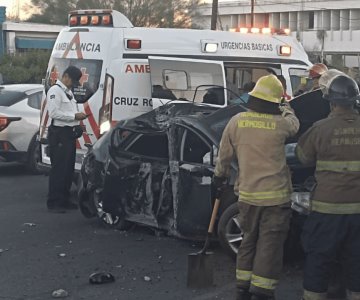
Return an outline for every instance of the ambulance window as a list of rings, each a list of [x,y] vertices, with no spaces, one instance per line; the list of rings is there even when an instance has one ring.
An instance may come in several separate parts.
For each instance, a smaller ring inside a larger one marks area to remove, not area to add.
[[[259,78],[270,74],[281,75],[281,71],[280,66],[272,65],[265,66],[260,68],[258,65],[245,64],[243,65],[234,65],[226,66],[225,70],[226,72],[226,85],[228,90],[231,90],[228,94],[229,102],[230,104],[241,103],[247,102],[248,98],[248,93],[253,87]]]
[[[188,82],[187,75],[185,71],[169,70],[164,70],[164,75],[163,75],[165,83],[165,87],[168,89],[177,90],[184,90],[188,89]]]
[[[203,102],[203,98],[207,91],[204,89],[199,93],[199,87],[202,86],[224,87],[224,75],[222,63],[214,62],[200,62],[192,60],[180,60],[155,59],[150,60],[151,72],[151,81],[153,88],[153,94],[159,94],[160,89],[164,91],[171,91],[173,94],[172,98],[166,97],[168,99],[176,98],[177,99],[192,101],[200,103]],[[218,105],[224,105],[225,98],[224,95],[220,101],[222,103],[215,103]],[[160,97],[152,96],[155,98],[162,98]]]
[[[73,88],[73,92],[76,99],[78,103],[84,103],[98,90],[99,86],[102,67],[102,60],[78,59],[51,58],[49,64],[50,69],[46,76],[46,91],[55,83],[57,79],[61,79],[63,73],[68,66],[76,66],[81,70],[83,74],[80,80],[80,85]]]
[[[291,84],[291,86],[293,94],[300,89],[300,88],[302,85],[305,90],[309,90],[310,89],[309,85],[311,85],[311,82],[307,79],[308,75],[308,71],[304,69],[300,69],[292,68],[293,69],[289,69],[289,73]]]
[[[227,81],[232,83],[239,91],[240,93],[243,91],[245,83],[254,82],[256,83],[259,78],[270,74],[279,75],[281,74],[281,71],[276,69],[268,68],[236,68],[233,72],[233,76],[232,80],[227,77]]]

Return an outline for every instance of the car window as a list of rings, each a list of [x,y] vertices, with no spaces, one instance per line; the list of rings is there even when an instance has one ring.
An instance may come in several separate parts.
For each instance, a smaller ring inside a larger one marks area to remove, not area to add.
[[[212,146],[206,140],[196,133],[189,129],[185,129],[181,140],[180,155],[180,160],[184,162],[203,164],[214,165],[214,150]]]
[[[135,136],[135,137],[129,144],[126,149],[129,152],[143,156],[158,158],[169,159],[168,143],[168,139],[166,134],[140,134]]]
[[[36,109],[40,110],[42,98],[43,92],[42,94],[42,90],[41,92],[37,92],[32,94],[28,96],[28,105],[33,108]]]
[[[0,106],[11,106],[25,99],[27,96],[24,92],[12,91],[7,90],[3,88],[0,88]]]

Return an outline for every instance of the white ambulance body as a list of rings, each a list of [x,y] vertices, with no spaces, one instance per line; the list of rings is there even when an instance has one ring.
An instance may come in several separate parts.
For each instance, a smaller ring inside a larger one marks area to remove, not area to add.
[[[75,97],[79,103],[79,110],[89,114],[89,118],[83,121],[86,131],[77,143],[76,169],[80,169],[82,158],[86,150],[85,144],[93,143],[117,121],[138,116],[167,101],[187,99],[198,102],[205,102],[206,89],[198,91],[197,86],[222,86],[233,92],[223,92],[222,100],[206,105],[226,106],[231,98],[242,94],[244,85],[249,82],[254,82],[263,75],[270,73],[284,76],[287,83],[287,93],[291,96],[300,83],[300,79],[311,64],[301,45],[291,37],[284,34],[264,34],[270,29],[263,29],[263,33],[251,33],[182,29],[134,28],[128,19],[119,12],[111,10],[72,11],[69,16],[69,26],[61,31],[54,46],[49,63],[45,83],[47,90],[70,64],[79,67],[83,73],[80,82],[81,86],[74,88]],[[47,128],[50,124],[46,100],[42,107],[40,134],[41,140],[46,140]],[[50,166],[46,142],[41,148],[43,166]]]

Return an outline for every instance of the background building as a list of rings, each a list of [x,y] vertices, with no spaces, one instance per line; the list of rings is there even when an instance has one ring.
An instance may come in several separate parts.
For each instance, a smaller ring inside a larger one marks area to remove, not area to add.
[[[342,67],[352,72],[358,73],[360,65],[360,0],[354,0],[255,0],[255,6],[254,27],[261,27],[288,28],[293,32],[291,34],[301,42],[313,61],[320,61],[322,58],[335,67]],[[251,27],[251,0],[240,0],[229,2],[219,2],[219,8],[218,29],[222,30],[226,30],[237,27]],[[199,8],[201,16],[196,23],[203,28],[210,28],[211,8],[211,3]]]
[[[57,35],[64,26],[32,23],[20,22],[6,21],[6,7],[0,7],[0,56],[7,53],[12,53],[30,50],[31,49],[42,49],[51,50],[55,42]]]

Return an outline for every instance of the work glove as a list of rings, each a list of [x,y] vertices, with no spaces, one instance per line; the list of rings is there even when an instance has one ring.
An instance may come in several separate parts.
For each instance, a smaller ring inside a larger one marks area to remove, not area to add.
[[[215,196],[216,198],[220,198],[224,191],[226,190],[227,186],[227,178],[225,177],[219,177],[214,175],[212,179],[212,185],[215,191]]]
[[[282,117],[285,117],[290,114],[294,115],[294,112],[290,105],[288,103],[284,103],[280,105],[279,108],[282,113]]]

